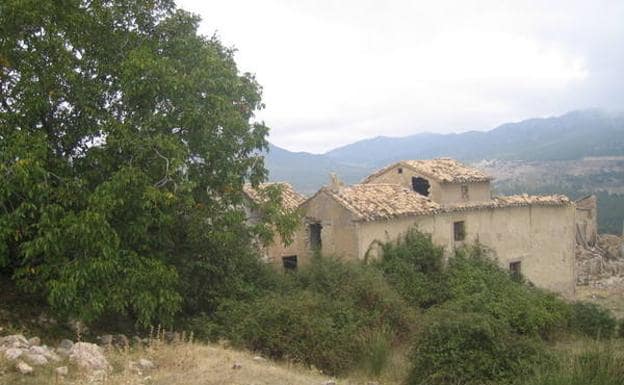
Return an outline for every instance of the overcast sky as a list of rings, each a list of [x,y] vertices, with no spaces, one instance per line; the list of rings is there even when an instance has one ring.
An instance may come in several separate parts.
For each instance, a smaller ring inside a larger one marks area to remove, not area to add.
[[[200,33],[211,35],[216,32],[224,44],[238,48],[236,59],[240,70],[254,73],[264,89],[265,110],[257,115],[271,127],[270,142],[287,149],[320,153],[357,140],[377,136],[402,136],[422,132],[456,132],[491,129],[502,123],[534,117],[558,115],[574,109],[589,108],[622,109],[624,97],[624,0],[458,1],[354,0],[178,0],[178,5],[203,17]]]

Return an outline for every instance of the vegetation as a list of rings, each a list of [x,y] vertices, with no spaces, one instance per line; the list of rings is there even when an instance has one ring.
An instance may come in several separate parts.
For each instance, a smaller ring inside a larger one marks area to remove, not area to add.
[[[199,18],[176,8],[172,0],[31,1],[9,0],[0,4],[0,178],[0,273],[16,282],[21,289],[45,298],[58,314],[93,321],[114,313],[145,324],[171,321],[180,310],[189,313],[214,310],[222,297],[244,297],[254,290],[259,265],[251,245],[256,236],[267,242],[267,227],[291,222],[269,218],[258,226],[247,227],[241,207],[243,182],[259,183],[267,175],[258,151],[266,148],[267,127],[253,120],[254,112],[263,107],[260,87],[251,74],[239,74],[231,50],[223,46],[217,37],[207,38],[197,35]],[[267,205],[279,204],[272,199]]]

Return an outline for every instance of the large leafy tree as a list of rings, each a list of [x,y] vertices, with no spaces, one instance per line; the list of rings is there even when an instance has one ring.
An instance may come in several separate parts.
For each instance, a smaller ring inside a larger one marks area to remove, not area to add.
[[[88,321],[110,313],[127,314],[143,323],[170,318],[178,309],[210,310],[216,296],[225,291],[246,291],[244,277],[256,267],[251,257],[241,263],[241,255],[250,255],[249,241],[253,237],[240,208],[243,182],[259,183],[267,174],[258,151],[266,148],[267,127],[254,121],[254,112],[262,107],[260,87],[251,75],[238,73],[232,50],[223,46],[218,39],[197,35],[199,18],[177,8],[171,0],[3,0],[0,4],[0,270],[24,289],[43,295],[59,311]]]

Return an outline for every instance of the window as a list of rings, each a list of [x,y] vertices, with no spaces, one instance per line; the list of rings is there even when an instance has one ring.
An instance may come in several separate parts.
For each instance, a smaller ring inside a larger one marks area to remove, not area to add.
[[[461,192],[462,200],[467,201],[469,200],[469,189],[468,185],[461,185]]]
[[[403,169],[399,167],[397,170],[398,174],[402,174],[403,173]]]
[[[424,196],[429,196],[430,185],[427,179],[426,179],[419,177],[412,177],[412,187],[414,191]]]
[[[512,278],[517,279],[517,280],[521,278],[521,262],[519,261],[515,262],[511,262],[509,265],[509,268]]]
[[[286,270],[296,270],[297,268],[297,257],[298,256],[295,255],[291,256],[286,256],[282,257],[283,267]]]
[[[312,250],[320,250],[322,246],[321,236],[322,226],[320,223],[311,223],[309,229],[310,227],[310,246]]]
[[[454,240],[457,241],[464,241],[466,236],[465,229],[465,222],[463,221],[457,221],[459,222],[454,222],[453,226],[454,236]]]

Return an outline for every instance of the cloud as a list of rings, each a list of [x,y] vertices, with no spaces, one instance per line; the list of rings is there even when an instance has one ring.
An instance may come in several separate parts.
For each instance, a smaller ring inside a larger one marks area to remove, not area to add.
[[[216,30],[226,45],[238,47],[237,61],[242,70],[254,72],[263,87],[267,109],[257,115],[272,128],[270,140],[289,149],[321,152],[362,138],[381,135],[396,136],[422,132],[454,132],[472,129],[489,129],[503,122],[538,116],[560,114],[572,109],[590,107],[615,108],[624,95],[624,79],[619,72],[624,66],[624,50],[620,43],[623,37],[624,3],[620,1],[438,1],[434,2],[396,1],[383,3],[378,1],[282,0],[235,0],[210,2],[182,0],[179,5],[203,16],[202,32],[210,35]]]

